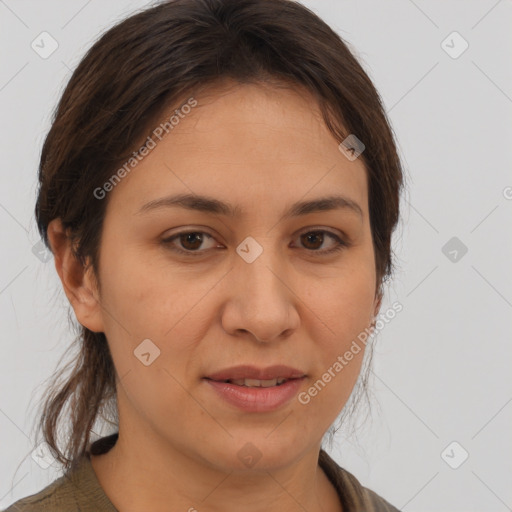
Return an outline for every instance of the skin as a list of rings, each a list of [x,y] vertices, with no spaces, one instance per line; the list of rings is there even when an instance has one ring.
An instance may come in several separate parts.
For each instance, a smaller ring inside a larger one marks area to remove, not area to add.
[[[301,369],[307,376],[300,391],[309,389],[372,321],[380,307],[369,217],[366,171],[361,159],[350,161],[338,150],[338,143],[323,123],[319,108],[306,90],[232,84],[197,95],[198,105],[107,195],[108,205],[102,233],[99,270],[100,293],[92,271],[77,264],[58,218],[51,223],[48,231],[59,276],[79,322],[90,330],[106,334],[118,377],[119,442],[105,455],[91,457],[93,468],[104,491],[119,510],[186,511],[339,511],[343,509],[333,486],[317,463],[323,435],[336,419],[350,395],[361,368],[363,350],[305,406],[295,398],[275,412],[246,413],[222,401],[201,377],[241,363],[263,367],[280,363]],[[234,218],[175,207],[136,213],[146,202],[176,193],[204,194],[240,207],[244,215]],[[293,202],[325,197],[337,192],[359,204],[363,215],[346,208],[279,220]],[[147,337],[160,348],[161,354],[147,367],[133,354],[136,347]],[[245,262],[235,249],[249,235],[263,247],[263,253],[252,263]],[[237,456],[238,451],[249,441],[261,452],[261,459],[250,469]],[[162,240],[182,231],[208,233],[200,243],[178,238],[166,245]],[[325,231],[341,236],[350,245],[330,255],[319,255],[337,244]],[[325,230],[323,240],[304,236],[311,228]],[[179,255],[171,247],[204,253],[199,257]]]

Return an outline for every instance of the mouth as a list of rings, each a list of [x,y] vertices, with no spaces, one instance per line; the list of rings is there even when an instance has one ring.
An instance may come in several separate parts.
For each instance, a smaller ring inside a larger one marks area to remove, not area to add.
[[[293,398],[299,391],[307,376],[303,371],[283,365],[277,365],[261,369],[247,365],[225,369],[202,378],[222,401],[230,405],[247,412],[257,412],[261,413],[274,411],[289,404]]]
[[[265,388],[277,386],[280,386],[290,380],[297,380],[295,379],[289,379],[281,377],[272,379],[265,380],[245,378],[243,379],[233,379],[217,380],[206,377],[205,379],[214,381],[215,382],[221,382],[233,384],[238,386],[242,386],[247,387],[256,388],[260,387]]]
[[[240,386],[257,387],[268,387],[281,385],[288,380],[305,377],[306,373],[298,369],[284,365],[275,365],[264,368],[259,368],[249,365],[241,365],[229,368],[212,373],[203,378],[220,382],[229,382]]]

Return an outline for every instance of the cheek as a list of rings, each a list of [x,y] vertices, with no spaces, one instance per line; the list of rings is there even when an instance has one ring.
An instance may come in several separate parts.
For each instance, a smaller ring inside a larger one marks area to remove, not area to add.
[[[339,276],[317,282],[308,287],[308,305],[316,316],[315,324],[319,330],[316,334],[330,346],[342,349],[344,344],[354,338],[370,324],[374,309],[375,293],[375,282],[373,273],[362,268],[358,271],[354,269],[339,274]]]
[[[321,427],[327,429],[341,412],[351,394],[360,373],[369,333],[370,319],[373,309],[373,287],[368,285],[348,286],[350,280],[340,281],[332,284],[328,291],[319,291],[313,302],[317,316],[312,316],[314,325],[310,337],[314,340],[315,352],[312,356],[316,363],[308,386],[298,398],[301,406],[307,407],[311,418],[315,418],[322,423]]]
[[[124,258],[112,251],[110,261],[105,257],[105,267],[109,269],[102,278],[104,294],[102,298],[104,324],[112,354],[120,375],[129,371],[141,371],[141,364],[134,354],[143,340],[149,339],[157,348],[153,349],[158,356],[152,366],[164,368],[177,376],[186,374],[188,368],[194,361],[192,355],[197,345],[205,337],[214,317],[214,307],[208,295],[222,277],[225,272],[209,272],[199,276],[197,272],[188,272],[175,268],[158,266],[144,258],[138,256],[137,251],[126,251]],[[151,344],[146,342],[151,349]]]
[[[102,277],[104,294],[102,298],[106,311],[107,320],[113,328],[114,314],[116,323],[126,327],[125,335],[128,331],[133,338],[154,336],[159,338],[162,333],[172,328],[175,319],[186,306],[182,283],[179,275],[169,267],[156,266],[152,259],[144,255],[142,250],[135,247],[127,247],[125,242],[122,251],[115,247],[106,247],[102,264],[104,269]],[[110,310],[113,314],[108,318]]]
[[[213,285],[208,279],[199,280],[195,286],[190,287],[190,278],[172,270],[156,269],[132,256],[123,258],[119,264],[114,264],[116,256],[108,263],[105,259],[105,268],[111,270],[103,276],[104,303],[103,314],[108,342],[120,381],[120,388],[130,405],[151,422],[150,416],[161,418],[164,425],[174,421],[173,412],[177,408],[183,411],[182,417],[185,421],[190,413],[201,414],[201,410],[195,410],[193,402],[183,386],[190,367],[194,365],[194,350],[198,342],[205,337],[205,332],[211,320],[205,317],[203,309],[197,305]],[[145,359],[144,353],[150,353]],[[172,401],[173,407],[168,406]]]
[[[316,401],[316,407],[331,411],[339,411],[348,398],[359,375],[370,330],[370,324],[374,309],[375,291],[374,273],[367,266],[353,267],[350,272],[340,272],[338,277],[329,280],[327,285],[319,282],[309,288],[308,299],[312,312],[308,313],[311,319],[310,334],[318,352],[316,356],[318,363],[316,367],[313,388],[309,394],[311,399]],[[312,398],[318,395],[318,399]]]

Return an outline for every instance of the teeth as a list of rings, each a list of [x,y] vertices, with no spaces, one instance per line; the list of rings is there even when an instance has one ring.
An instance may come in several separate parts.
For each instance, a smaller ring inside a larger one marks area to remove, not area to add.
[[[282,378],[276,378],[268,380],[248,379],[235,379],[228,381],[234,384],[239,386],[254,387],[270,387],[275,386],[281,384],[288,379]]]

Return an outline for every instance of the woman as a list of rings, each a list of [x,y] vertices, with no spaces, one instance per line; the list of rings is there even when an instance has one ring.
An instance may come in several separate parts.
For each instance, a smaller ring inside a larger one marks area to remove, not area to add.
[[[383,281],[392,273],[391,236],[398,220],[402,172],[392,133],[376,89],[346,45],[324,22],[303,6],[290,0],[174,0],[147,9],[114,26],[93,45],[72,76],[60,102],[41,155],[36,216],[41,236],[55,257],[56,269],[81,328],[81,353],[66,384],[49,392],[40,423],[50,452],[64,468],[66,474],[38,493],[14,503],[7,511],[139,511],[381,511],[398,510],[334,462],[322,448],[322,439],[364,379],[365,342],[381,306]],[[109,416],[117,432],[91,443],[91,433],[98,420]],[[59,446],[57,428],[69,405],[70,434],[64,449]]]

